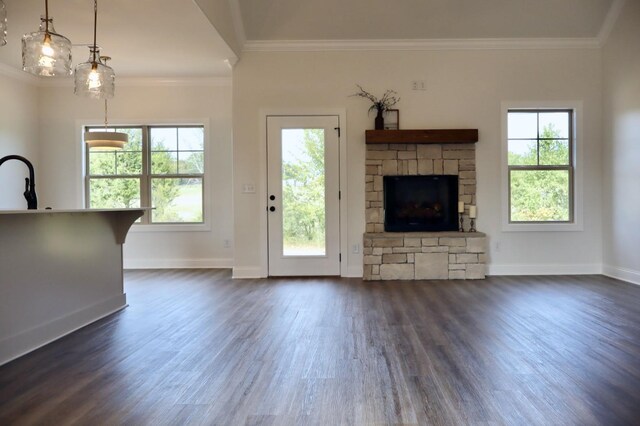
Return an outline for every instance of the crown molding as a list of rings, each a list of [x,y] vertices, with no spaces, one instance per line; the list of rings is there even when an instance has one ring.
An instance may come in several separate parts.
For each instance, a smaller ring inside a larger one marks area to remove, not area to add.
[[[605,18],[602,26],[598,34],[597,38],[600,46],[604,46],[614,28],[617,21],[626,2],[626,0],[614,0]]]
[[[224,61],[224,62],[230,70],[233,70],[234,67],[238,61],[239,60],[238,57],[232,57],[225,60]]]
[[[270,52],[336,51],[380,51],[391,50],[418,51],[441,50],[502,50],[525,49],[593,49],[601,47],[598,38],[544,38],[522,39],[491,39],[436,39],[356,40],[310,40],[292,41],[284,40],[274,41],[250,40],[245,43],[243,51]]]
[[[191,87],[195,86],[214,87],[229,87],[233,84],[231,77],[192,77],[176,78],[132,77],[116,77],[116,86],[123,87]],[[41,87],[68,87],[72,88],[74,83],[72,78],[67,78],[63,79],[38,79],[37,85]]]
[[[123,87],[140,86],[144,87],[149,86],[165,86],[169,87],[174,86],[186,87],[191,86],[222,87],[229,87],[233,84],[231,77],[128,77],[116,78],[116,84]],[[0,75],[2,75],[38,87],[73,87],[74,82],[72,77],[64,77],[48,78],[35,76],[2,63],[0,63]]]
[[[189,86],[197,86],[224,87],[231,86],[232,82],[231,77],[190,77],[168,78],[146,78],[142,77],[138,78],[132,77],[125,77],[116,79],[116,84],[123,86],[180,86],[184,87]]]

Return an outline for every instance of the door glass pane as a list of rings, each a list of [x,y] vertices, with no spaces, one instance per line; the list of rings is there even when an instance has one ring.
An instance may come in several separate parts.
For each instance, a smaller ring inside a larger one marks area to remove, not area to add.
[[[326,255],[325,187],[325,150],[324,129],[282,129],[282,188],[283,256],[321,256]]]

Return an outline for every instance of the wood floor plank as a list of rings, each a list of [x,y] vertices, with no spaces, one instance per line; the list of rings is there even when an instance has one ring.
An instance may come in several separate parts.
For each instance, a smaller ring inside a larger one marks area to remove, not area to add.
[[[600,276],[491,277],[483,281],[442,281],[364,282],[358,279],[316,278],[232,280],[229,270],[169,270],[161,271],[129,271],[124,275],[129,307],[0,368],[0,425],[56,424],[215,425],[370,425],[374,424],[435,425],[587,425],[636,425],[640,423],[640,287]]]

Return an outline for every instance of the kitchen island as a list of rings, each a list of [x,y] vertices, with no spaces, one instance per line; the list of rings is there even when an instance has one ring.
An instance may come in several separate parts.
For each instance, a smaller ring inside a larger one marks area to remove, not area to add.
[[[46,210],[0,211],[0,365],[61,337],[88,324],[126,307],[126,297],[123,286],[123,267],[122,246],[130,226],[145,213],[145,209],[123,209],[103,210],[84,209],[80,210]]]

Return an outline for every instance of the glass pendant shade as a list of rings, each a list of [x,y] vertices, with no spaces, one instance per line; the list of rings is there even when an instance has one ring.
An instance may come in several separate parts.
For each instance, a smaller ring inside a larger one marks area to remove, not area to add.
[[[123,149],[128,141],[128,136],[126,133],[101,131],[95,131],[91,132],[85,132],[83,137],[88,148],[101,151],[110,151]]]
[[[76,66],[75,70],[74,85],[74,93],[79,96],[95,99],[109,99],[114,96],[115,86],[115,75],[114,70],[103,62],[99,55],[99,51],[97,47],[93,46],[89,48],[91,53],[87,62],[82,63]]]
[[[7,37],[7,14],[6,7],[3,1],[0,0],[0,46],[3,46],[7,44],[6,35]]]
[[[71,75],[72,67],[71,43],[69,39],[55,32],[53,25],[53,19],[49,18],[48,26],[46,17],[41,17],[40,29],[36,32],[25,34],[22,38],[22,48],[23,70],[32,74],[39,76],[51,77],[60,76],[67,76]]]

